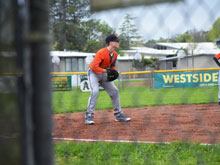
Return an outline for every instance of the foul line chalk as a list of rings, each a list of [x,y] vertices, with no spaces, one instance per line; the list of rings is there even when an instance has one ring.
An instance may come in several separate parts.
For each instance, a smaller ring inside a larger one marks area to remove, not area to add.
[[[121,140],[105,140],[89,139],[82,139],[66,138],[58,138],[54,137],[53,140],[69,141],[82,142],[106,142],[121,143],[139,143],[154,144],[169,144],[172,142],[158,142],[142,141],[137,141]],[[214,144],[200,143],[200,145],[216,145]]]

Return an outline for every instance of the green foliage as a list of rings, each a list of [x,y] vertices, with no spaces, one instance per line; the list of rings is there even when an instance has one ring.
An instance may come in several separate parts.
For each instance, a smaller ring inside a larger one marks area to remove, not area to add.
[[[78,1],[72,0],[67,1],[55,0],[50,0],[50,20],[51,18],[50,24],[51,28],[50,32],[51,32],[53,37],[53,41],[52,46],[53,50],[74,50],[88,52],[95,52],[99,49],[105,46],[105,37],[109,34],[113,33],[115,30],[105,23],[102,23],[98,20],[93,19],[89,19],[90,14],[89,9],[89,1],[87,0]]]
[[[129,49],[131,47],[139,46],[143,46],[143,40],[141,36],[139,34],[138,30],[133,22],[135,21],[135,17],[130,16],[132,15],[126,14],[124,18],[124,20],[120,28],[119,27],[120,33],[121,43],[121,47],[124,49]]]
[[[106,23],[102,23],[98,20],[90,19],[90,15],[89,6],[90,1],[88,0],[77,1],[71,0],[66,1],[58,0],[50,0],[50,32],[53,36],[52,47],[53,50],[73,50],[89,52],[95,52],[99,49],[106,46],[105,42],[105,38],[108,34],[115,33],[115,30]],[[149,45],[159,42],[208,42],[213,41],[217,38],[220,38],[220,17],[213,23],[212,27],[209,31],[205,31],[189,30],[182,34],[177,35],[167,39],[161,38],[158,40],[151,40],[144,44],[144,42],[136,27],[134,22],[136,18],[128,14],[124,18],[124,20],[120,28],[119,27],[120,33],[119,37],[121,40],[120,47],[117,51],[124,49],[130,49],[130,47]]]
[[[179,142],[168,144],[161,144],[127,143],[106,143],[102,142],[92,143],[84,143],[61,142],[55,144],[55,162],[57,165],[61,164],[63,165],[76,164],[80,165],[85,164],[104,165],[102,164],[127,165],[129,164],[134,165],[146,165],[144,164],[153,165],[176,165],[174,164],[183,165],[208,164],[212,165],[216,165],[220,163],[220,159],[219,155],[220,149],[220,145],[213,145],[209,146],[201,145],[198,143],[191,143]]]
[[[182,88],[160,89],[152,89],[148,86],[137,86],[123,87],[123,82],[121,82],[120,93],[120,102],[122,107],[137,107],[153,105],[174,104],[183,104],[204,103],[217,102],[216,97],[217,99],[218,87],[191,88]],[[81,92],[80,89],[73,89],[73,91],[59,92],[53,92],[53,107],[54,113],[60,113],[75,112],[86,111],[87,107],[88,100],[91,92]],[[100,110],[111,109],[113,108],[111,100],[108,94],[104,91],[100,91],[96,106],[96,110]]]
[[[213,41],[217,38],[220,38],[220,16],[213,24],[211,30],[209,32],[210,40]]]
[[[154,43],[163,42],[208,42],[212,41],[217,38],[220,38],[219,31],[217,30],[218,24],[219,23],[215,23],[213,24],[214,27],[209,31],[200,31],[194,30],[196,29],[186,31],[185,33],[176,35],[170,38],[161,38],[157,40],[150,40],[145,43],[145,46],[150,46],[156,44]],[[210,36],[213,34],[213,37]],[[215,24],[216,24],[215,27],[214,24]],[[218,22],[217,20],[216,22]],[[213,38],[215,39],[212,39]]]
[[[176,40],[178,42],[194,42],[194,39],[191,33],[187,32],[185,32],[185,33],[177,37]]]
[[[73,49],[77,50],[82,49],[82,45],[86,42],[86,37],[81,34],[82,30],[82,19],[89,16],[89,8],[88,10],[89,1],[87,0],[78,1],[72,0],[67,1],[55,0],[50,0],[50,22],[51,30],[53,38],[53,46],[56,50]]]
[[[129,40],[127,37],[122,34],[121,33],[118,37],[120,38],[120,46],[118,50],[116,51],[123,50],[130,49],[130,45]]]
[[[106,44],[105,40],[106,36],[112,33],[114,33],[114,29],[109,26],[105,23],[102,23],[98,20],[94,20],[92,19],[87,21],[83,23],[84,30],[84,34],[86,34],[87,41],[84,47],[85,48],[81,50],[87,52],[95,52],[100,49],[106,46]]]
[[[148,66],[149,68],[158,69],[159,69],[159,60],[156,58],[144,59],[144,58],[143,56],[141,61],[135,60],[132,61],[132,66],[136,68],[141,70],[145,70],[145,68],[143,67]]]
[[[209,41],[209,37],[208,32],[204,31],[198,31],[194,29],[195,30],[190,30],[185,32],[185,33],[175,36],[167,40],[170,42],[207,42]]]

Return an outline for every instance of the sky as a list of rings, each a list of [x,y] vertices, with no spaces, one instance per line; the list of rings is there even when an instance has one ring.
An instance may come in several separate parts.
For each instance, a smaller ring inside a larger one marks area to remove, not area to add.
[[[130,14],[133,17],[135,17],[135,21],[133,22],[138,30],[139,34],[143,37],[144,40],[159,39],[160,37],[165,38],[169,38],[179,34],[182,34],[187,31],[192,30],[202,31],[207,31],[211,29],[212,25],[220,16],[220,0],[185,0],[180,2],[174,3],[166,3],[158,4],[150,6],[141,6],[109,10],[98,12],[92,14],[92,18],[98,19],[106,23],[116,30],[119,35],[120,33],[119,29],[123,21],[126,14]]]

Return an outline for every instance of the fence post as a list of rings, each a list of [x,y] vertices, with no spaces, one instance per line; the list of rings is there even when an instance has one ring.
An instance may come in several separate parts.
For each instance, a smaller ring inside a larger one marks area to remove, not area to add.
[[[32,59],[32,75],[33,97],[33,102],[32,106],[33,116],[34,138],[34,149],[35,165],[53,165],[52,128],[52,118],[51,95],[51,74],[50,76],[51,68],[51,60],[49,52],[50,52],[49,45],[49,7],[48,0],[30,0],[30,34],[29,38],[31,49]]]
[[[15,46],[17,55],[16,62],[16,66],[17,72],[21,73],[25,73],[23,75],[19,75],[17,79],[19,103],[19,110],[21,129],[21,151],[20,149],[21,155],[21,164],[26,165],[34,165],[34,153],[33,136],[33,132],[32,109],[32,93],[31,74],[30,67],[31,63],[30,58],[30,53],[27,51],[29,47],[25,42],[26,38],[27,38],[28,26],[28,19],[29,15],[28,6],[25,0],[16,0],[13,7],[14,7],[14,15],[15,29],[14,33],[15,37]]]
[[[120,81],[121,73],[119,71],[118,83],[118,89],[120,93]]]

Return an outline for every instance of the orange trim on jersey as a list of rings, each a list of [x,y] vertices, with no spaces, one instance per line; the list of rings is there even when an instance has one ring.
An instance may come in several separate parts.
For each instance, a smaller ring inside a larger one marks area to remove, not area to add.
[[[103,73],[103,69],[109,68],[114,69],[116,69],[116,66],[115,65],[111,66],[117,58],[117,53],[116,51],[110,52],[107,48],[103,48],[99,50],[96,54],[93,60],[90,64],[89,66],[91,70],[98,74],[102,74]],[[110,59],[110,55],[108,55],[113,53],[114,54],[112,60]]]
[[[216,59],[220,59],[220,53],[215,56]]]

